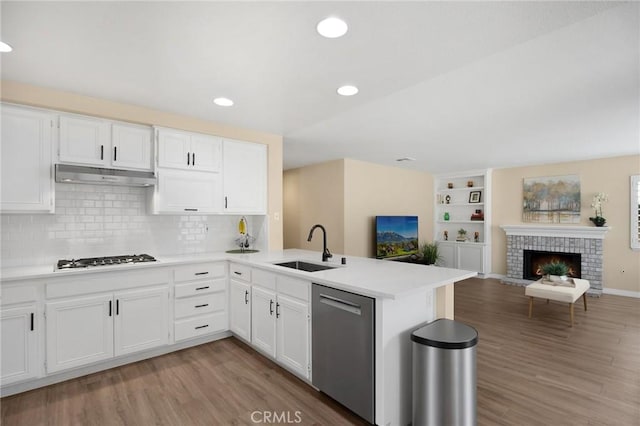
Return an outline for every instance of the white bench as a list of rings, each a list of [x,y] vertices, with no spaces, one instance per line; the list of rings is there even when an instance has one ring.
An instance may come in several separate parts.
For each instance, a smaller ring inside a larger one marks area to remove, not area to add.
[[[588,280],[574,278],[573,280],[575,287],[556,285],[543,284],[540,280],[528,285],[525,290],[525,295],[529,297],[529,318],[532,318],[533,302],[534,297],[545,299],[550,300],[569,303],[570,309],[570,317],[571,327],[573,327],[574,319],[574,304],[582,295],[584,302],[584,310],[587,311],[586,291],[590,288],[590,284]]]

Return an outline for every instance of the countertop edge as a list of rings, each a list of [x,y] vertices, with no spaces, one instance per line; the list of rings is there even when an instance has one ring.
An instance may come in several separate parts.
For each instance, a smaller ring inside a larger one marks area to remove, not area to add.
[[[167,267],[207,262],[226,261],[241,264],[323,285],[329,286],[375,298],[394,299],[405,297],[425,289],[433,289],[459,281],[477,276],[477,272],[445,268],[444,277],[439,277],[431,282],[413,284],[409,288],[396,291],[385,290],[350,284],[354,280],[353,276],[329,278],[326,273],[331,271],[308,272],[276,266],[275,263],[297,259],[319,264],[328,264],[336,269],[349,268],[337,261],[325,262],[320,262],[321,253],[297,249],[289,249],[247,254],[229,254],[222,252],[214,252],[190,255],[159,256],[156,262],[143,263],[128,265],[118,265],[76,270],[53,271],[53,266],[44,265],[29,267],[20,267],[0,269],[0,283],[5,284],[14,284],[21,281],[32,280],[40,280],[98,274],[108,272],[123,272],[150,268]],[[364,268],[383,265],[371,263],[381,261],[373,259],[350,256],[356,268]],[[366,282],[366,275],[372,273],[364,269],[362,273],[364,282]],[[430,266],[418,265],[413,265],[408,267],[430,268]],[[389,263],[390,268],[398,268],[398,264]]]

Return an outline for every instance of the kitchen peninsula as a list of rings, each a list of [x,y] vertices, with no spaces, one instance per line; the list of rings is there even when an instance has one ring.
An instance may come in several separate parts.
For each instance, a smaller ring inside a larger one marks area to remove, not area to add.
[[[322,262],[322,253],[300,250],[285,250],[245,254],[212,253],[187,256],[158,257],[156,262],[54,271],[52,265],[2,269],[3,326],[12,326],[13,337],[22,334],[23,345],[3,345],[3,358],[13,371],[2,371],[2,395],[15,393],[234,335],[310,384],[313,383],[311,326],[313,319],[311,296],[312,283],[374,299],[375,424],[409,424],[411,416],[411,353],[410,332],[422,324],[435,319],[435,289],[475,276],[476,272],[347,256],[345,265],[341,263],[341,255],[336,255],[328,262]],[[302,261],[328,266],[332,269],[308,272],[276,264]],[[259,311],[262,300],[267,304],[264,314]]]

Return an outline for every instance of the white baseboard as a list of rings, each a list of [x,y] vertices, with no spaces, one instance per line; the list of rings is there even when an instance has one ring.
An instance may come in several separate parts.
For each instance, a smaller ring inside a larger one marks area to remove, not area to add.
[[[631,291],[608,288],[604,288],[603,291],[604,294],[607,294],[620,296],[636,298],[640,298],[640,292]]]
[[[494,273],[488,273],[490,274],[485,274],[485,278],[491,278],[501,280],[507,277],[506,276],[506,275]]]

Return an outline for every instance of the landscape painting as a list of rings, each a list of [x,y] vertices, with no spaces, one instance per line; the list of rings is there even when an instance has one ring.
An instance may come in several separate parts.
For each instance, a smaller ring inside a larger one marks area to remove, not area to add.
[[[407,256],[418,252],[418,216],[376,216],[376,258],[382,258]]]
[[[523,222],[542,223],[580,223],[580,181],[578,175],[567,175],[565,176],[545,177],[525,178],[523,186]]]

